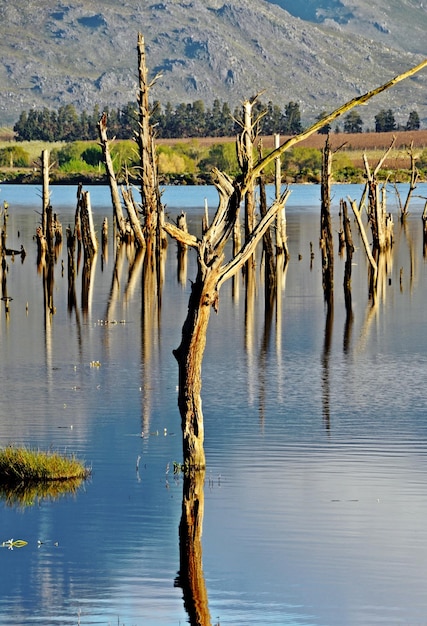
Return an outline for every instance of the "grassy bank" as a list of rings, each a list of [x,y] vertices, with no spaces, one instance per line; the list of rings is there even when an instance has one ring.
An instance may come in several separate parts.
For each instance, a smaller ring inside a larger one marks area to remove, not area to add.
[[[0,141],[0,177],[3,182],[30,183],[40,183],[39,161],[42,150],[49,149],[52,166],[50,173],[51,183],[74,183],[94,184],[106,182],[101,150],[97,142],[56,143]],[[234,137],[221,138],[173,139],[157,141],[159,175],[161,184],[205,184],[211,182],[211,171],[215,167],[232,175],[238,174],[238,167]],[[333,178],[335,182],[360,182],[364,180],[363,154],[367,155],[371,167],[375,166],[391,143],[395,133],[374,133],[344,134],[331,134],[331,145],[334,153],[333,166]],[[388,156],[379,175],[380,180],[390,179],[396,182],[406,182],[409,176],[410,160],[408,149],[412,145],[417,157],[417,166],[421,180],[427,180],[427,131],[397,132],[395,146]],[[282,159],[283,180],[288,183],[309,182],[319,183],[321,171],[321,153],[326,137],[317,133],[283,154]],[[119,181],[126,167],[131,177],[138,179],[138,158],[134,141],[111,141],[111,150],[114,164]],[[273,149],[273,137],[262,137],[264,155]],[[273,180],[274,170],[273,164],[265,173],[268,180]]]

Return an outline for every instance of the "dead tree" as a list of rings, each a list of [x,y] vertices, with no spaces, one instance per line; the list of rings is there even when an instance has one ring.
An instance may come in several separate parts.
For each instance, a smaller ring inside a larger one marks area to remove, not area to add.
[[[161,200],[158,180],[157,161],[153,129],[150,118],[149,91],[161,75],[156,75],[153,80],[149,81],[145,55],[145,48],[144,37],[138,32],[137,48],[138,52],[138,75],[139,79],[138,102],[138,132],[136,138],[139,152],[140,164],[140,186],[142,210],[144,221],[144,233],[146,237],[156,237],[157,241],[156,248],[160,250],[167,243],[162,226],[164,221],[164,210]]]
[[[237,122],[241,126],[242,130],[237,139],[237,157],[239,166],[243,176],[252,171],[254,164],[254,144],[257,134],[257,130],[259,122],[264,113],[261,113],[254,121],[252,115],[253,107],[260,94],[258,94],[249,100],[244,101],[242,107],[243,111],[242,120]],[[245,230],[245,238],[248,239],[255,227],[255,186],[256,178],[253,178],[250,183],[242,199],[245,206],[244,222]],[[254,279],[250,275],[255,270],[255,258],[253,256],[247,260],[246,267],[246,274],[248,282]]]
[[[93,219],[90,200],[90,194],[86,191],[82,191],[79,199],[80,217],[82,240],[85,258],[92,260],[98,250],[98,244],[94,227]]]
[[[177,273],[178,281],[183,287],[186,283],[187,277],[187,265],[188,249],[187,245],[183,244],[178,241],[177,244]],[[188,230],[185,212],[182,211],[177,218],[177,224],[178,228],[184,232],[188,232]],[[208,225],[208,221],[206,215],[204,221],[206,231]]]
[[[321,193],[321,208],[320,231],[320,244],[322,255],[322,271],[324,295],[327,303],[330,304],[333,297],[334,279],[334,255],[332,225],[331,219],[330,208],[331,203],[330,200],[331,176],[332,166],[332,154],[329,135],[328,136],[322,154],[322,170]]]
[[[345,239],[346,256],[344,274],[344,291],[345,303],[347,312],[351,312],[352,307],[351,302],[351,272],[354,249],[351,230],[350,220],[348,216],[348,209],[345,201],[341,200],[341,209],[343,225],[344,241]]]
[[[101,147],[109,185],[112,202],[114,217],[119,239],[124,240],[126,233],[126,221],[123,213],[119,190],[110,150],[110,146],[107,134],[107,114],[104,112],[97,124]]]
[[[393,232],[393,220],[391,214],[386,211],[386,188],[383,184],[381,190],[377,179],[377,174],[394,146],[396,138],[394,136],[391,144],[379,161],[372,172],[365,153],[363,157],[367,180],[366,189],[368,200],[368,217],[371,228],[373,239],[373,247],[375,251],[381,252],[392,246]]]
[[[427,201],[424,206],[423,213],[422,212],[423,232],[423,244],[424,256],[426,256],[427,252]]]
[[[277,214],[276,225],[276,253],[279,255],[284,254],[284,265],[286,265],[290,257],[287,241],[286,216],[285,205],[282,210]],[[275,158],[275,196],[277,200],[280,197],[282,180],[281,167],[281,160],[280,156]],[[276,150],[280,147],[280,134],[274,134],[274,144]]]
[[[41,223],[43,235],[46,236],[47,230],[47,210],[50,204],[49,176],[50,169],[49,160],[49,150],[43,150],[41,156],[42,187],[42,218]]]
[[[412,141],[410,146],[407,150],[407,153],[410,159],[410,174],[409,187],[407,195],[404,202],[402,202],[400,192],[396,184],[394,184],[395,192],[398,199],[399,206],[400,210],[400,221],[402,224],[405,222],[406,218],[409,213],[409,206],[411,198],[417,186],[419,176],[419,172],[416,166],[416,162],[418,158],[414,151],[413,143]]]
[[[417,66],[394,78],[383,85],[348,102],[323,118],[301,133],[290,138],[255,165],[252,170],[247,170],[233,180],[217,170],[214,171],[214,181],[219,194],[219,205],[213,220],[207,231],[202,234],[201,239],[184,232],[172,223],[165,222],[164,228],[169,235],[195,249],[197,253],[197,276],[192,285],[187,314],[182,331],[181,343],[174,353],[178,363],[179,377],[178,406],[180,410],[183,441],[184,465],[190,470],[200,470],[205,468],[204,437],[204,428],[201,397],[201,379],[202,363],[211,308],[218,310],[220,287],[226,280],[234,275],[252,255],[260,239],[275,217],[277,211],[282,209],[285,199],[284,195],[276,200],[245,241],[240,251],[232,257],[230,261],[224,263],[224,249],[233,232],[238,216],[240,204],[266,166],[294,145],[318,131],[322,127],[358,105],[363,104],[376,95],[384,91],[427,66],[427,59]],[[251,156],[241,152],[239,161],[248,162]],[[238,145],[240,151],[244,150],[245,143],[240,136]]]
[[[46,238],[43,232],[42,226],[38,226],[36,229],[37,254],[37,265],[40,269],[45,262],[48,252],[48,246]]]
[[[169,234],[180,242],[196,249],[198,267],[196,280],[192,284],[187,317],[183,325],[181,344],[174,352],[179,367],[179,386],[178,401],[182,422],[184,462],[188,468],[199,470],[205,468],[204,437],[204,429],[201,396],[201,377],[202,363],[211,308],[218,310],[220,286],[240,269],[254,253],[258,242],[268,228],[284,201],[283,196],[268,210],[265,217],[258,223],[238,254],[224,265],[224,249],[232,233],[246,185],[239,183],[234,185],[229,177],[215,169],[215,184],[219,193],[219,206],[211,225],[201,239],[179,229],[171,223],[165,223],[164,228]]]
[[[276,267],[275,258],[273,250],[273,241],[271,228],[268,228],[263,237],[263,247],[265,286],[265,307],[271,310],[276,294],[277,287],[276,274]],[[266,194],[264,173],[261,172],[258,180],[260,197],[259,206],[261,218],[265,216],[267,211],[267,198]],[[260,141],[258,146],[259,156],[260,160],[262,157],[262,142]]]

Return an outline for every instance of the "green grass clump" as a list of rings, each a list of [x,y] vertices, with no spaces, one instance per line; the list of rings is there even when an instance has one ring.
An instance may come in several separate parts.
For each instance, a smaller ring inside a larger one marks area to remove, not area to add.
[[[80,461],[73,457],[67,457],[54,452],[46,452],[19,447],[9,446],[0,451],[0,484],[39,483],[53,481],[63,481],[73,479],[83,479],[89,476],[90,470]]]

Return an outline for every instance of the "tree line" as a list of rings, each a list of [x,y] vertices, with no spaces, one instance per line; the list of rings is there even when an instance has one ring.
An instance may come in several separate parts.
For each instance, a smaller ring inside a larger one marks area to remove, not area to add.
[[[117,109],[101,109],[97,104],[91,113],[84,111],[79,114],[71,103],[63,106],[56,111],[46,108],[20,112],[20,116],[13,129],[19,142],[32,140],[55,141],[97,140],[98,136],[97,124],[103,111],[107,112],[109,134],[119,139],[130,139],[138,130],[138,120],[135,110],[135,103],[131,102]],[[151,115],[151,122],[158,138],[217,137],[233,136],[239,132],[239,125],[237,120],[240,115],[240,107],[232,112],[228,104],[215,99],[211,108],[206,108],[203,101],[199,100],[189,103],[180,103],[174,108],[169,101],[163,108],[158,100],[153,103]],[[264,134],[272,134],[276,132],[283,134],[297,134],[302,130],[300,109],[298,103],[290,102],[282,109],[270,102],[265,106],[258,102],[257,108],[260,119],[260,131]]]
[[[91,113],[84,111],[79,114],[73,104],[63,105],[57,111],[46,108],[22,111],[13,129],[18,141],[38,140],[52,142],[57,141],[96,140],[98,136],[97,124],[103,111],[107,112],[109,134],[119,139],[130,139],[138,130],[138,122],[134,102],[129,103],[117,109],[101,109],[97,104]],[[240,106],[232,112],[227,102],[221,102],[216,98],[211,108],[206,108],[202,100],[197,100],[191,103],[181,103],[174,107],[169,102],[163,107],[157,100],[153,103],[151,120],[158,138],[223,137],[236,135],[239,131]],[[290,101],[282,108],[270,101],[266,105],[257,100],[254,112],[258,121],[259,134],[268,135],[278,133],[282,135],[297,135],[303,130],[300,108],[297,102]],[[387,132],[397,130],[418,130],[420,126],[420,119],[417,111],[412,111],[405,126],[398,126],[393,111],[383,109],[375,117],[375,132]],[[354,133],[363,133],[364,122],[358,112],[351,111],[343,119],[343,125],[334,127],[335,132]],[[318,132],[326,134],[332,131],[330,124],[326,124]],[[317,115],[317,120],[321,120],[325,114]]]

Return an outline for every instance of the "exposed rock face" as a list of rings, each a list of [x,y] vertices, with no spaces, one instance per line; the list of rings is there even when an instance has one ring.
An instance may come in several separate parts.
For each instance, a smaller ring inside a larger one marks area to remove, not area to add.
[[[333,109],[345,101],[378,85],[420,61],[427,14],[422,4],[402,0],[398,10],[389,8],[387,0],[374,3],[363,0],[277,0],[270,2],[262,0],[166,0],[151,4],[141,0],[127,0],[121,5],[114,0],[104,0],[101,5],[95,0],[59,0],[49,3],[35,3],[31,0],[17,0],[0,5],[0,22],[3,26],[0,42],[0,125],[12,124],[24,109],[48,107],[52,109],[71,102],[80,110],[93,110],[94,105],[114,107],[135,100],[137,69],[136,40],[139,30],[145,37],[148,64],[154,74],[161,73],[162,77],[156,84],[153,96],[164,104],[202,100],[209,106],[215,98],[229,103],[232,109],[247,97],[265,89],[263,99],[282,105],[292,100],[298,102],[305,122],[312,120],[319,112]],[[380,108],[392,108],[398,122],[406,122],[410,111],[416,109],[422,120],[427,119],[426,78],[425,72],[377,99],[362,112],[369,125]]]

